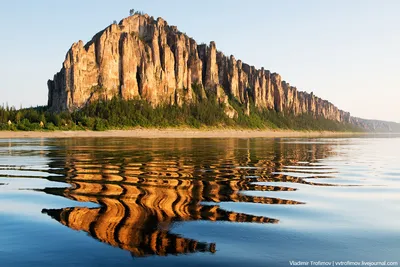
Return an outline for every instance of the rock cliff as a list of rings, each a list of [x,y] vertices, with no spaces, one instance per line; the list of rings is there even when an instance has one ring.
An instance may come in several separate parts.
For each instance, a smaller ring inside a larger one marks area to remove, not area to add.
[[[94,36],[92,40],[84,45],[82,41],[73,44],[67,54],[61,70],[48,83],[48,106],[52,111],[74,110],[100,97],[108,99],[117,96],[127,99],[139,98],[149,101],[152,105],[167,104],[179,105],[196,101],[196,94],[192,88],[193,83],[201,86],[203,95],[214,93],[220,102],[225,104],[227,116],[236,117],[236,111],[229,105],[228,97],[233,97],[246,107],[251,99],[256,107],[297,114],[308,113],[339,121],[350,122],[350,114],[339,109],[331,103],[308,93],[299,91],[281,78],[279,74],[263,69],[258,69],[217,50],[214,42],[198,45],[195,41],[160,18],[156,20],[150,16],[137,14],[124,19],[118,24],[113,24]]]
[[[351,117],[350,119],[350,123],[360,128],[370,132],[389,132],[400,133],[400,123],[392,122],[388,121],[374,120],[365,119],[356,117]]]

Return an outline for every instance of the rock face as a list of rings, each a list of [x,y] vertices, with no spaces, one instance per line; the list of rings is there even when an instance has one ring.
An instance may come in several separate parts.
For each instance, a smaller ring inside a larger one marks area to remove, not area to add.
[[[350,114],[339,109],[329,102],[307,93],[301,92],[281,79],[280,75],[263,69],[258,69],[235,59],[233,55],[228,57],[216,50],[216,45],[213,41],[208,46],[204,44],[199,45],[192,39],[177,30],[176,26],[170,26],[161,18],[155,19],[146,15],[135,15],[124,19],[118,24],[111,25],[94,36],[92,40],[84,45],[82,41],[73,44],[67,54],[61,70],[48,83],[48,107],[54,111],[73,110],[101,97],[107,99],[117,96],[127,99],[137,98],[146,100],[154,105],[165,104],[180,105],[193,102],[197,99],[192,89],[192,84],[201,85],[207,93],[215,93],[219,101],[225,104],[227,116],[236,117],[236,111],[229,105],[228,96],[235,97],[245,108],[252,99],[256,107],[296,114],[308,113],[339,121],[350,122]]]
[[[354,125],[360,128],[370,132],[378,132],[382,133],[383,132],[387,132],[400,133],[400,123],[392,122],[389,121],[373,120],[364,119],[356,117],[350,117],[350,122]]]

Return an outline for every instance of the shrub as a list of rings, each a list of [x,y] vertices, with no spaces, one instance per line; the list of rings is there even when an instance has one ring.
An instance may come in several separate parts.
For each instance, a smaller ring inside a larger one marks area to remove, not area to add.
[[[57,129],[55,125],[51,122],[45,124],[45,129],[51,131],[53,131]]]
[[[103,131],[107,130],[107,121],[104,120],[100,118],[96,118],[94,122],[93,130],[98,131]]]

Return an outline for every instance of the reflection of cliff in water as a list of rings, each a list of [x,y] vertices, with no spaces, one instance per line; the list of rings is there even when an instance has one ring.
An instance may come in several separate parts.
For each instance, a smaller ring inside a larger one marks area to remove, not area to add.
[[[171,140],[142,140],[137,144],[132,144],[130,139],[121,140],[111,143],[104,139],[82,140],[63,140],[64,150],[58,149],[49,156],[54,160],[51,167],[62,168],[66,180],[72,187],[65,189],[44,189],[47,193],[61,195],[74,200],[85,202],[89,201],[100,204],[100,208],[73,208],[42,210],[61,223],[75,230],[82,230],[98,240],[129,251],[135,256],[178,254],[196,252],[215,252],[215,244],[188,239],[169,232],[175,222],[196,220],[259,223],[279,223],[277,219],[229,211],[219,208],[217,202],[240,202],[264,204],[302,204],[298,201],[275,198],[244,195],[240,191],[292,191],[297,189],[288,187],[254,185],[255,181],[270,181],[272,173],[285,164],[301,160],[313,161],[330,153],[329,146],[307,146],[303,148],[261,140],[203,140],[199,139]]]

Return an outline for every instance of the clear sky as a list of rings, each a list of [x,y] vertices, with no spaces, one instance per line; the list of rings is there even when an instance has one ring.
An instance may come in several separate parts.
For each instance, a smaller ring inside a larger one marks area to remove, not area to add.
[[[60,69],[66,53],[72,44],[78,40],[89,41],[93,35],[107,26],[114,20],[119,20],[129,15],[129,9],[134,8],[155,17],[163,17],[171,25],[176,25],[199,43],[214,40],[218,49],[227,55],[231,54],[249,64],[280,73],[284,80],[301,90],[311,92],[331,102],[355,116],[366,118],[400,121],[400,1],[394,0],[333,0],[329,1],[315,0],[261,0],[257,1],[221,0],[184,1],[126,0],[71,0],[65,1],[43,0],[0,0],[0,104],[5,103],[18,107],[26,107],[47,104],[47,81]]]

